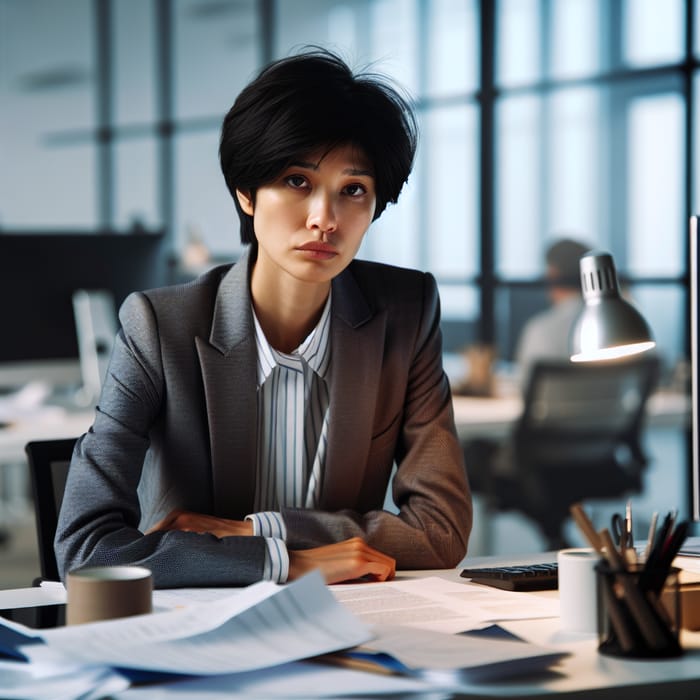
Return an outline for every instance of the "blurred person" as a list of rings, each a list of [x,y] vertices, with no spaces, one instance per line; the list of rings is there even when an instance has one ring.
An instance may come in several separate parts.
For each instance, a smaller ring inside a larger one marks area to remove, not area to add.
[[[539,360],[568,360],[570,356],[570,336],[574,324],[583,304],[580,280],[579,261],[584,254],[590,251],[591,247],[581,241],[566,237],[558,239],[548,247],[545,254],[547,289],[550,307],[534,316],[527,321],[519,337],[515,352],[515,361],[521,384],[526,385],[533,363]]]

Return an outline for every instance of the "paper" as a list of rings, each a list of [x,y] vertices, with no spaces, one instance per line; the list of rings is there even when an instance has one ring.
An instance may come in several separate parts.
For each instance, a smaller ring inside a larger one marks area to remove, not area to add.
[[[447,633],[454,633],[481,628],[494,621],[554,617],[559,615],[559,603],[557,599],[526,593],[513,593],[466,582],[462,583],[447,581],[439,576],[378,583],[351,584],[329,587],[338,601],[359,618],[368,624],[397,624]]]
[[[108,697],[129,687],[129,681],[120,675],[108,669],[94,668],[80,668],[69,665],[43,665],[4,661],[0,661],[0,697],[16,700],[86,700]]]
[[[270,669],[225,675],[209,676],[161,684],[136,687],[112,696],[115,700],[162,700],[166,697],[172,697],[178,700],[229,700],[258,698],[288,700],[295,698],[306,700],[313,698],[349,698],[353,697],[376,698],[383,696],[395,698],[408,698],[419,692],[419,697],[435,700],[444,696],[432,695],[433,686],[419,679],[367,673],[309,662],[295,662]]]
[[[371,630],[337,603],[326,587],[320,574],[315,572],[285,586],[264,582],[247,587],[236,594],[213,603],[194,603],[184,608],[122,619],[61,628],[40,632],[46,644],[21,647],[21,651],[33,662],[56,661],[62,658],[77,663],[186,674],[218,674],[252,670],[272,666],[355,646],[371,639]]]
[[[244,587],[239,589],[216,587],[218,588],[193,588],[171,589],[158,589],[153,591],[153,605],[154,609],[171,609],[188,606],[194,603],[210,603],[223,600],[231,597],[246,590]]]
[[[458,684],[461,680],[480,681],[539,671],[564,657],[568,653],[535,645],[508,637],[502,638],[482,635],[452,634],[416,629],[407,634],[401,625],[382,625],[375,628],[375,638],[363,646],[364,649],[391,655],[410,671],[439,684]]]
[[[681,575],[680,579],[682,583],[687,583],[700,581],[700,556],[678,556],[673,560],[673,565],[681,569]]]
[[[453,582],[437,577],[327,587],[317,572],[284,587],[266,581],[241,589],[186,589],[154,592],[154,607],[166,612],[37,632],[46,643],[20,647],[33,665],[67,663],[89,667],[108,667],[209,676],[192,682],[194,691],[209,688],[214,692],[263,692],[273,698],[285,688],[286,697],[321,697],[328,694],[317,679],[326,673],[336,678],[342,671],[344,692],[373,694],[413,692],[426,688],[422,684],[445,687],[472,681],[541,670],[560,658],[563,653],[525,643],[451,634],[463,630],[484,628],[493,619],[519,619],[557,615],[557,600],[524,593],[515,594],[468,583]],[[342,650],[394,656],[408,677],[370,675],[348,669],[304,667],[294,662]],[[388,618],[391,624],[380,624],[380,618]]]

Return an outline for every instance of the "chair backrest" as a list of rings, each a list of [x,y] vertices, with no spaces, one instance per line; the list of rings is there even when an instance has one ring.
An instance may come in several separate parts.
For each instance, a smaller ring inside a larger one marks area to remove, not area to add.
[[[38,548],[42,580],[60,581],[54,549],[54,541],[59,513],[63,497],[68,470],[76,438],[29,442],[25,447],[29,465],[33,492]]]
[[[642,442],[646,403],[658,380],[659,361],[653,356],[615,362],[583,364],[555,362],[540,362],[533,366],[525,396],[525,406],[505,455],[504,465],[512,470],[494,486],[500,509],[517,509],[535,522],[546,540],[549,550],[570,546],[563,531],[571,504],[585,499],[616,498],[639,492],[643,485],[643,472],[648,462]]]
[[[654,355],[645,358],[611,362],[583,364],[556,362],[539,362],[533,367],[526,390],[524,411],[516,427],[516,440],[540,461],[546,449],[553,450],[552,459],[561,459],[557,452],[563,450],[569,454],[564,463],[576,458],[589,459],[595,456],[595,451],[610,451],[624,445],[639,455],[639,443],[644,420],[646,403],[658,381],[659,361]]]

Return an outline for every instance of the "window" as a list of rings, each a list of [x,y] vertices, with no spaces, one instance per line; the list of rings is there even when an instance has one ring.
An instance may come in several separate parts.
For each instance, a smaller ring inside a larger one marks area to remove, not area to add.
[[[546,245],[558,235],[572,235],[612,252],[634,298],[656,322],[664,356],[670,363],[686,349],[682,319],[662,312],[658,300],[684,299],[687,215],[700,210],[700,136],[697,132],[700,0],[565,0],[509,0],[496,3],[474,0],[70,0],[59,3],[0,0],[0,226],[9,230],[165,228],[172,250],[180,255],[193,240],[204,242],[214,258],[231,259],[239,253],[238,220],[217,165],[220,122],[239,91],[265,62],[314,43],[337,51],[352,65],[387,74],[404,87],[415,104],[422,131],[416,165],[398,205],[389,207],[367,236],[360,252],[365,257],[432,271],[438,280],[449,347],[477,337],[496,344],[501,360],[511,361],[514,339],[524,316],[545,304],[542,257]],[[686,48],[686,22],[692,17],[690,46]]]
[[[199,118],[210,120],[222,118],[231,105],[235,97],[255,73],[261,62],[259,47],[258,12],[255,0],[232,0],[213,2],[202,2],[198,0],[175,0],[173,4],[174,80],[174,116],[178,121]]]
[[[642,0],[611,3],[600,0],[573,0],[562,3],[516,0],[497,4],[495,128],[495,193],[494,222],[495,270],[501,290],[495,297],[495,340],[502,358],[511,358],[514,340],[527,304],[531,312],[547,305],[542,278],[544,271],[543,251],[553,238],[565,235],[613,253],[621,277],[627,280],[635,302],[651,320],[663,359],[671,366],[686,351],[683,318],[661,312],[664,305],[682,298],[687,222],[686,182],[687,178],[685,119],[688,106],[684,93],[685,5],[681,0],[664,3]],[[529,294],[523,295],[523,285],[529,283]]]
[[[60,4],[30,0],[20,3],[2,0],[0,4],[0,45],[2,52],[0,63],[0,105],[0,226],[6,229],[69,228],[91,229],[97,227],[97,163],[94,143],[77,137],[75,133],[95,128],[95,101],[96,69],[93,61],[94,47],[92,3],[88,0],[68,0]]]

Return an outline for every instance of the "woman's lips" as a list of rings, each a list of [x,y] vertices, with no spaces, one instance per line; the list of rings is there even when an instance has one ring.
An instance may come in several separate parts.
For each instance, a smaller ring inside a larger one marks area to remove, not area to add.
[[[338,254],[334,247],[329,245],[317,242],[310,242],[297,247],[297,249],[308,256],[317,259],[330,259],[334,257]]]

